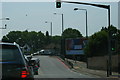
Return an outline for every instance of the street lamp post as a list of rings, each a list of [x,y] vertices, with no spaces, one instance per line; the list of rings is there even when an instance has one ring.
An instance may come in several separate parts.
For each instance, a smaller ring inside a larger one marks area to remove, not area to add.
[[[61,14],[62,16],[62,34],[64,30],[63,18],[63,14]]]
[[[62,36],[64,29],[64,21],[63,14],[59,13],[53,13],[56,15],[61,15],[62,19],[62,27],[61,40],[61,51],[62,55],[60,56],[64,59],[62,60],[65,60],[65,40],[63,36]]]
[[[81,10],[86,12],[86,39],[88,39],[88,32],[87,19],[87,9],[74,8],[74,10]],[[87,62],[87,69],[88,67],[88,60]],[[87,60],[87,55],[86,58]]]
[[[108,32],[108,47],[109,59],[108,63],[109,67],[108,66],[107,76],[112,75],[112,69],[111,64],[112,66],[111,61],[111,57],[112,55],[110,49],[111,44],[110,41],[111,40],[110,37],[110,32]],[[84,9],[74,8],[74,10],[82,10],[86,11],[86,38],[88,38],[88,34],[87,25],[87,9]],[[108,4],[108,25],[110,28],[110,6]]]
[[[88,38],[88,31],[87,20],[87,9],[84,9],[74,8],[74,10],[82,10],[86,12],[86,38]]]
[[[59,14],[57,15],[61,15],[62,19],[62,32],[63,34],[64,29],[64,21],[63,14],[58,13],[54,13],[55,15]],[[62,35],[62,34],[61,34],[61,35]]]
[[[45,23],[50,23],[51,29],[50,28],[51,32],[51,37],[52,35],[52,22],[45,21]]]

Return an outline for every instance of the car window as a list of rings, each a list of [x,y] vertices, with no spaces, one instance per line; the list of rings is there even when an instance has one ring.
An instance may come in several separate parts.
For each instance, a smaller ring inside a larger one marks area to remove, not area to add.
[[[16,59],[18,54],[16,54],[20,52],[19,51],[17,47],[15,46],[11,46],[13,45],[9,46],[11,45],[2,45],[2,47],[0,47],[0,60],[5,61],[12,61]]]

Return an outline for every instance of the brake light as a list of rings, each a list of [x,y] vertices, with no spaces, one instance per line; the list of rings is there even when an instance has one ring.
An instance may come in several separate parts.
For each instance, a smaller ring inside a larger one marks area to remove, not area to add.
[[[26,78],[29,73],[30,72],[24,71],[22,71],[21,76],[21,78]]]
[[[40,67],[36,66],[34,67],[38,68]]]
[[[28,76],[26,75],[21,75],[21,78],[26,78]]]

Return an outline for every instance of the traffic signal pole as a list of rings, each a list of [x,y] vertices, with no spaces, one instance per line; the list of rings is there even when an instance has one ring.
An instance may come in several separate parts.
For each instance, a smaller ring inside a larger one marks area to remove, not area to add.
[[[108,71],[109,69],[108,76],[109,78],[109,75],[112,75],[112,65],[111,61],[112,63],[111,56],[112,58],[111,45],[111,33],[109,29],[108,32],[108,48],[109,60],[109,64],[108,69],[109,67]],[[108,9],[108,25],[110,28],[110,5],[107,6],[109,6]]]
[[[89,3],[79,2],[74,2],[66,1],[62,1],[60,2],[68,3],[78,4],[89,5],[101,8],[107,9],[108,11],[108,27],[110,27],[110,5],[106,5],[98,4]],[[109,77],[109,75],[112,75],[111,60],[112,53],[111,50],[111,45],[110,41],[111,41],[110,35],[110,31],[108,29],[108,57],[109,55],[108,66],[107,77]],[[55,0],[57,1],[59,0]],[[61,4],[62,3],[60,3],[60,4]],[[60,6],[61,8],[61,5]]]

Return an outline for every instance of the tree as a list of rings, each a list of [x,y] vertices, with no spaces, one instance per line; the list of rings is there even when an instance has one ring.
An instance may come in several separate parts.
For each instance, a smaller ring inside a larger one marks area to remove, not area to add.
[[[49,33],[50,32],[46,31],[45,42],[46,45],[50,44],[51,40],[51,36],[50,38]]]
[[[44,46],[45,42],[45,38],[44,34],[40,31],[37,33],[37,39],[36,43],[37,45],[36,46],[38,50],[42,49]]]
[[[46,36],[49,37],[49,33],[50,32],[46,31]]]
[[[116,26],[115,28],[112,24],[111,26],[107,27],[109,28],[104,27],[106,28],[102,27],[101,31],[99,31],[95,33],[91,36],[90,36],[88,40],[88,44],[86,46],[84,50],[86,55],[89,57],[98,56],[103,56],[108,54],[108,32],[112,33],[111,32],[113,33],[109,36],[109,39],[112,39],[114,37],[116,40],[116,35],[113,36],[113,34],[116,34],[117,32]]]
[[[23,45],[27,44],[29,45],[29,41],[27,41],[31,38],[29,38],[29,34],[28,30],[24,30],[26,31],[22,31],[21,34],[21,40],[22,38],[21,42],[21,46],[25,46]]]
[[[21,36],[21,31],[10,31],[7,35],[2,38],[2,41],[5,42],[9,42],[13,43],[14,42],[18,42],[18,40]]]
[[[61,36],[54,36],[53,35],[52,40],[51,42],[55,44],[59,44],[60,46],[61,40]]]
[[[64,31],[62,34],[63,38],[75,38],[82,37],[82,35],[78,30],[70,28],[69,28],[65,30]]]
[[[101,31],[96,33],[95,33],[91,36],[89,37],[87,46],[85,48],[85,54],[88,54],[86,55],[90,57],[95,56],[99,56],[106,55],[107,54],[108,46],[108,42],[107,44],[108,40],[107,38],[108,36],[106,31]]]
[[[118,32],[116,36],[117,36],[117,44],[116,42],[117,46],[117,50],[116,50],[119,55],[120,53],[120,30],[116,31]]]
[[[24,31],[10,31],[7,35],[3,36],[2,41],[3,42],[8,42],[12,43],[15,42],[21,46],[22,46],[22,47],[26,44],[31,47],[31,48],[33,51],[37,51],[37,50],[42,48],[45,43],[45,37],[43,33],[40,32],[42,31],[37,32],[33,31],[29,32],[26,30]]]
[[[2,41],[3,42],[9,42],[9,38],[7,36],[3,36]]]

